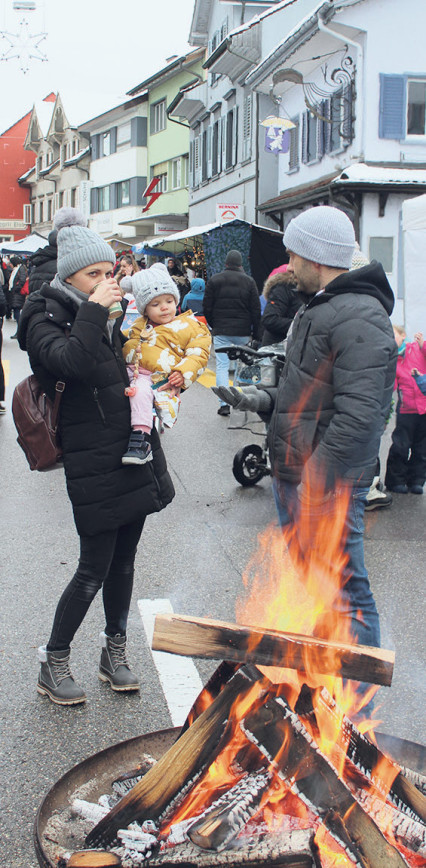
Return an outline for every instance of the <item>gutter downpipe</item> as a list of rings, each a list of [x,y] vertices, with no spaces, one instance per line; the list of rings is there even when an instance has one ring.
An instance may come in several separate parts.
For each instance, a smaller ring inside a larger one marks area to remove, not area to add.
[[[358,87],[359,93],[359,97],[362,101],[360,121],[361,127],[359,138],[360,144],[360,153],[359,160],[364,162],[365,154],[365,107],[366,103],[365,96],[364,54],[364,52],[361,44],[337,32],[324,23],[323,19],[319,13],[317,19],[319,30],[346,44],[354,46],[357,50],[357,64],[359,76]]]

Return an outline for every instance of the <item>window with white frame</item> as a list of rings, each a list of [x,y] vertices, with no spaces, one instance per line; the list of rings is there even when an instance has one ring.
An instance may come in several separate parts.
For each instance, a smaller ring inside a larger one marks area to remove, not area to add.
[[[166,102],[164,99],[156,103],[151,106],[151,133],[158,133],[166,128]]]
[[[77,207],[77,188],[73,187],[75,188],[71,188],[70,193],[70,203],[71,207]]]
[[[122,124],[117,127],[117,147],[119,147],[128,144],[131,140],[131,125],[130,120],[128,123]]]
[[[370,237],[369,242],[369,255],[370,261],[374,259],[382,264],[384,270],[387,274],[391,274],[393,270],[393,249],[394,241],[393,237],[378,237]]]
[[[23,209],[23,222],[29,225],[32,223],[32,205],[30,204],[24,204]]]
[[[109,156],[111,153],[111,131],[107,131],[102,133],[100,137],[101,143],[101,156]]]
[[[11,235],[0,235],[0,244],[2,244],[13,241],[14,239],[15,238]]]
[[[212,142],[212,176],[218,175],[221,171],[221,155],[222,151],[221,146],[221,118],[219,118],[213,123]]]
[[[426,136],[426,80],[416,79],[408,79],[407,84],[407,136]]]
[[[98,212],[110,210],[110,189],[109,185],[104,187],[99,188],[98,193]]]
[[[181,186],[185,188],[189,186],[189,158],[187,154],[181,158],[182,163],[181,166],[181,174],[182,182]]]
[[[47,202],[47,222],[51,222],[53,214],[53,199],[48,197]]]
[[[225,168],[228,169],[233,167],[237,161],[236,157],[237,145],[237,108],[236,106],[227,112],[226,120],[225,145]]]
[[[126,180],[121,182],[117,184],[117,207],[122,207],[126,206],[130,204],[130,181]]]
[[[38,222],[40,223],[44,222],[44,203],[43,199],[40,199],[38,203]]]
[[[172,160],[172,189],[179,189],[182,185],[182,162],[180,157]]]
[[[74,156],[78,153],[79,147],[79,142],[77,138],[74,138],[72,142],[72,156]]]
[[[168,191],[168,173],[166,172],[159,173],[161,174],[156,175],[159,179],[158,183],[155,188],[155,192],[160,192],[164,193]]]

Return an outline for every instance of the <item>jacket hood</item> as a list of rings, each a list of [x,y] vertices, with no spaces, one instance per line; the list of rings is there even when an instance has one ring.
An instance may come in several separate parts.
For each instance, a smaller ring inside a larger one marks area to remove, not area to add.
[[[284,273],[278,273],[269,276],[266,280],[264,284],[263,291],[263,296],[268,300],[271,291],[275,286],[280,285],[284,285],[295,290],[296,290],[296,285],[293,276],[288,276]]]
[[[326,286],[325,293],[321,296],[324,300],[328,297],[345,293],[349,293],[369,295],[377,299],[382,305],[389,316],[390,316],[393,310],[395,302],[393,291],[389,283],[383,268],[379,262],[373,260],[369,265],[346,272],[338,277]]]
[[[200,278],[194,278],[191,282],[191,287],[190,292],[193,297],[202,298],[204,294],[205,288],[205,281]]]
[[[39,266],[43,264],[48,261],[57,259],[57,246],[50,244],[43,248],[39,248],[35,253],[31,255],[30,260],[33,266]]]
[[[45,314],[47,310],[52,314],[59,313],[61,319],[64,319],[68,310],[73,317],[79,306],[77,300],[75,301],[60,290],[56,289],[45,282],[41,289],[35,291],[28,296],[22,309],[19,320],[18,333],[18,339],[19,345],[22,350],[26,351],[26,339],[29,323],[32,317],[36,314]]]

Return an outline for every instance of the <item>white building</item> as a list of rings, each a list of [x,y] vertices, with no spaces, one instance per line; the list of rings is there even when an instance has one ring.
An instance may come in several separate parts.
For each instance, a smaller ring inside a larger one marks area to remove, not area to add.
[[[131,222],[140,216],[143,200],[143,196],[147,183],[147,94],[127,100],[90,120],[83,123],[79,128],[80,133],[89,139],[91,147],[90,180],[90,227],[107,240],[112,240],[120,244],[134,245],[139,238],[137,230]]]
[[[286,33],[312,5],[312,0],[295,0],[291,3],[266,0],[243,2],[236,0],[224,3],[219,0],[196,0],[189,39],[190,44],[208,47],[208,57],[204,65],[208,73],[207,81],[182,90],[173,102],[172,116],[189,122],[191,129],[190,156],[190,193],[189,214],[190,226],[215,222],[225,211],[225,217],[236,216],[251,222],[257,222],[256,207],[258,202],[274,195],[277,189],[277,163],[272,171],[258,143],[258,124],[274,107],[268,97],[254,93],[251,87],[245,84],[245,76],[261,59],[268,50],[276,33],[264,27],[272,9],[277,12],[279,28]]]
[[[426,191],[426,63],[421,42],[413,39],[413,27],[422,31],[426,25],[426,5],[409,0],[402,4],[397,0],[337,0],[334,4],[323,1],[289,33],[246,75],[245,84],[256,92],[271,95],[277,100],[278,114],[292,119],[296,125],[290,136],[289,152],[278,156],[278,184],[275,196],[259,200],[259,212],[283,229],[294,214],[314,204],[335,204],[347,212],[354,223],[361,248],[370,259],[375,258],[383,263],[397,300],[393,320],[404,323],[404,268],[401,238],[402,200]]]

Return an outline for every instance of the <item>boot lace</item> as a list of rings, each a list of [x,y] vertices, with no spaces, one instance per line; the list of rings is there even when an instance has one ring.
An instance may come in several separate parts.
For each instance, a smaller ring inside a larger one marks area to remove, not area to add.
[[[126,653],[126,646],[124,643],[119,645],[113,642],[113,640],[109,640],[109,649],[111,661],[112,665],[115,671],[119,666],[124,666],[128,667],[128,663]]]
[[[55,678],[58,684],[59,683],[67,678],[72,678],[70,667],[69,658],[63,660],[59,660],[55,658],[51,661],[54,674]]]

